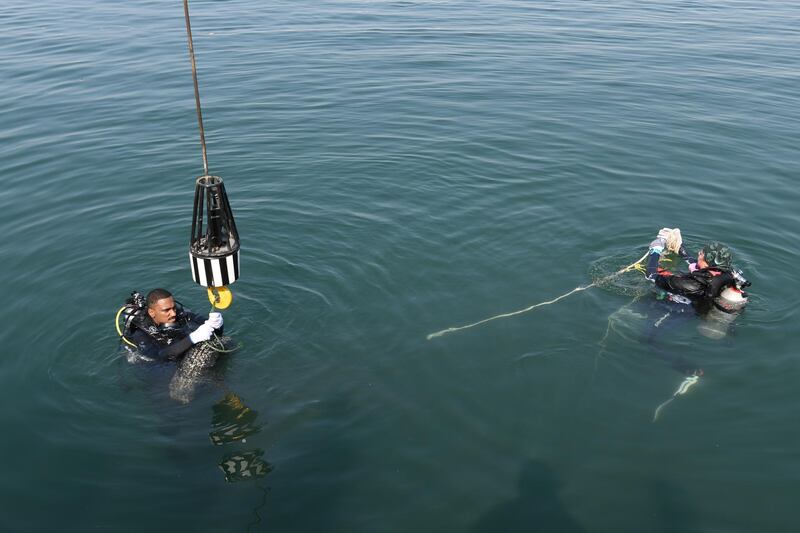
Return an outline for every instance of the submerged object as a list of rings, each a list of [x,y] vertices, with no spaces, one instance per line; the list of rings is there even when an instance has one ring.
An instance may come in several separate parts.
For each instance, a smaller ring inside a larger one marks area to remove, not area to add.
[[[197,178],[196,183],[190,246],[190,257],[192,277],[195,282],[205,287],[224,287],[233,283],[239,276],[239,237],[222,178],[217,176],[205,175]]]
[[[227,347],[231,342],[230,337],[222,336],[215,342],[206,341],[195,345],[189,349],[177,365],[176,371],[169,384],[169,394],[172,399],[185,404],[189,403],[194,397],[196,388],[198,384],[208,378],[209,372],[215,365],[221,354],[230,351]]]

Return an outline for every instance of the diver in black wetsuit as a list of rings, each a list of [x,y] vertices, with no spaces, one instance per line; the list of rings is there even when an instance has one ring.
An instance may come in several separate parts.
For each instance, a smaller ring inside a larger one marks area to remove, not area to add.
[[[176,303],[171,293],[161,288],[149,292],[146,299],[146,308],[139,309],[126,316],[126,331],[123,338],[130,339],[142,357],[152,361],[177,361],[194,345],[207,340],[215,333],[222,335],[223,318],[220,313],[212,312],[207,319],[188,310]]]
[[[678,229],[662,228],[656,238],[650,244],[645,276],[658,288],[657,299],[664,314],[654,322],[647,337],[649,342],[653,342],[658,333],[664,329],[666,321],[679,315],[686,316],[689,311],[704,318],[714,313],[726,327],[732,321],[734,316],[743,310],[748,296],[741,290],[749,284],[740,271],[731,267],[731,254],[728,248],[718,243],[713,243],[703,247],[696,258],[690,256],[685,249]],[[680,355],[667,354],[656,346],[657,355],[671,363],[674,368],[687,375],[702,375],[703,371]],[[677,253],[688,264],[689,272],[674,273],[659,266],[659,262],[665,250]],[[725,333],[724,328],[707,328],[711,333],[701,331],[704,335],[714,338],[721,338]]]

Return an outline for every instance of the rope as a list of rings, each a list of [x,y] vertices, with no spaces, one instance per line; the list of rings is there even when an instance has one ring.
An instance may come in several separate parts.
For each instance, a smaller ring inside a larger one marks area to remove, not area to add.
[[[225,347],[224,341],[218,337],[216,333],[213,333],[213,338],[206,341],[216,352],[221,353],[231,353],[236,351],[243,347],[243,343],[239,342],[235,347],[229,349]]]
[[[212,332],[214,340],[210,339],[206,341],[216,352],[221,353],[231,353],[236,351],[243,347],[243,343],[239,342],[235,347],[228,349],[223,342],[216,333],[217,332]],[[213,301],[211,307],[209,314],[215,311],[216,307]]]
[[[432,333],[427,336],[427,340],[442,336],[449,333],[471,328],[498,319],[514,316],[528,312],[538,307],[552,304],[577,292],[583,291],[609,280],[632,269],[641,270],[643,269],[640,264],[649,254],[649,249],[639,260],[623,268],[612,274],[585,286],[580,286],[558,297],[548,301],[538,303],[517,311],[505,313],[487,318],[471,324],[457,327],[452,327]]]
[[[699,375],[693,375],[685,378],[671,397],[657,407],[654,413],[653,422],[657,420],[661,410],[674,400],[677,396],[686,394],[691,387],[699,381]]]

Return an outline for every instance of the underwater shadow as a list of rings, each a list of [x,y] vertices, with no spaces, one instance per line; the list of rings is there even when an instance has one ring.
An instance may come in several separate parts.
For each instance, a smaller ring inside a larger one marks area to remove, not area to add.
[[[276,460],[275,466],[269,475],[269,494],[266,505],[261,514],[263,521],[258,527],[248,530],[290,531],[298,533],[307,532],[317,532],[352,531],[353,517],[343,506],[347,496],[347,487],[352,486],[353,468],[357,461],[355,450],[364,445],[350,436],[342,424],[351,417],[354,409],[352,399],[345,393],[339,393],[318,403],[313,413],[308,413],[307,422],[282,438],[278,454],[285,457]]]
[[[544,532],[563,533],[586,533],[585,529],[571,517],[558,496],[560,485],[551,468],[541,461],[530,460],[523,465],[519,478],[516,497],[510,501],[499,503],[483,515],[471,530],[474,533]]]
[[[689,533],[701,530],[697,523],[697,514],[686,491],[674,484],[663,480],[655,480],[651,485],[649,490],[655,502],[657,525],[653,530],[659,533]]]

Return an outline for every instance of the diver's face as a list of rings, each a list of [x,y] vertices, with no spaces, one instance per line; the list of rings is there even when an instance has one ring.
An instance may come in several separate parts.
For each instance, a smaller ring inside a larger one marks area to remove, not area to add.
[[[176,317],[176,312],[174,300],[171,296],[157,301],[156,303],[148,308],[148,313],[149,315],[157,326],[174,322]]]

